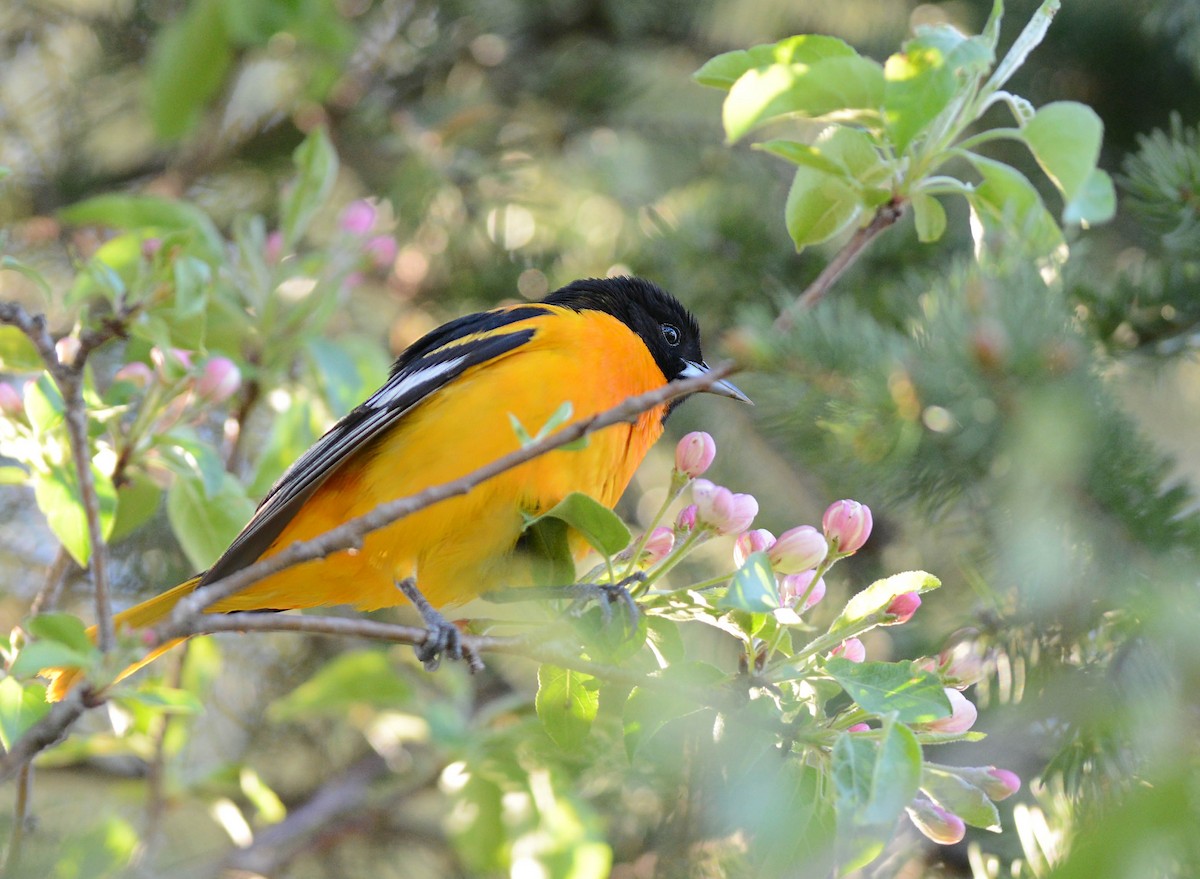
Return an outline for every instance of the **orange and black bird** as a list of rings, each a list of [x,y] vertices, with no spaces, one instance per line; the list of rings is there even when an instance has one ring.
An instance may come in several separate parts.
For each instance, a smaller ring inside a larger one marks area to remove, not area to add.
[[[263,500],[250,522],[209,570],[114,617],[117,627],[145,627],[161,621],[184,596],[300,541],[309,540],[380,505],[456,479],[520,447],[511,418],[536,431],[569,401],[572,421],[585,419],[676,379],[705,374],[697,321],[674,297],[645,279],[621,277],[575,281],[535,303],[506,306],[452,320],[419,339],[397,358],[383,387],[342,419],[288,469]],[[210,612],[279,610],[343,604],[367,611],[425,597],[434,608],[461,603],[507,583],[527,516],[547,511],[572,492],[583,492],[611,509],[657,438],[676,400],[593,434],[584,448],[556,450],[489,479],[463,495],[446,499],[367,535],[358,551],[343,551],[276,573],[209,607]],[[708,391],[748,402],[741,391],[723,379],[709,386]],[[68,670],[53,681],[51,697],[61,697],[78,675]],[[415,582],[419,594],[403,592],[396,586]],[[571,542],[580,556],[587,547],[581,540]]]

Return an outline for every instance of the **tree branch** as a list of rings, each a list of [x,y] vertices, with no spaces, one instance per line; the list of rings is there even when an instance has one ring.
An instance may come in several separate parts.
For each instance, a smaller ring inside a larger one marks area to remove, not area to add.
[[[92,707],[86,696],[85,688],[77,687],[66,698],[52,706],[45,716],[26,732],[0,760],[0,781],[7,780],[38,753],[60,740],[87,708]]]
[[[325,557],[335,552],[359,546],[366,535],[443,500],[466,493],[484,481],[605,427],[632,420],[642,413],[678,397],[704,390],[733,371],[733,363],[717,365],[706,375],[670,383],[656,390],[630,398],[602,413],[573,423],[540,440],[531,443],[453,481],[426,489],[414,495],[390,501],[315,538],[293,544],[276,555],[261,560],[198,590],[177,605],[168,623],[155,630],[160,643],[193,634],[190,618],[218,602],[267,577],[305,562]]]
[[[828,290],[856,260],[869,243],[883,231],[898,221],[903,215],[904,203],[896,198],[878,208],[870,223],[856,230],[852,237],[801,295],[781,312],[774,324],[774,329],[781,332],[789,332],[800,312],[810,309],[820,301]]]

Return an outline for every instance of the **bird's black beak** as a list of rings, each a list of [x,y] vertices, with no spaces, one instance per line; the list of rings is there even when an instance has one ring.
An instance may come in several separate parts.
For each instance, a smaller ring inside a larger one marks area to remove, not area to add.
[[[727,397],[753,405],[749,397],[729,381],[722,379],[712,383],[703,391]],[[701,362],[685,361],[685,367],[679,374],[678,378],[693,378],[709,374],[711,370],[707,363]]]

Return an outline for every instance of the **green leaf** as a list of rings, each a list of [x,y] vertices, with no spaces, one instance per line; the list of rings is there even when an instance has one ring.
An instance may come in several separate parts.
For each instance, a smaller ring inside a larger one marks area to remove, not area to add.
[[[210,444],[200,440],[189,432],[177,430],[158,439],[156,445],[165,463],[169,465],[173,471],[185,477],[199,477],[206,496],[210,498],[216,495],[221,489],[227,475],[222,461],[216,449]]]
[[[1047,211],[1037,191],[1025,176],[1011,166],[968,152],[968,157],[984,179],[967,198],[987,231],[1004,233],[1004,240],[1019,242],[1021,248],[1039,257],[1049,255],[1063,244],[1061,230]]]
[[[196,125],[210,100],[217,95],[233,62],[234,51],[222,12],[222,0],[194,0],[180,17],[169,23],[158,32],[149,63],[150,116],[159,137],[166,140],[179,140]]]
[[[271,706],[270,715],[280,721],[312,716],[342,717],[355,706],[394,710],[408,703],[412,696],[412,688],[400,674],[385,651],[374,649],[359,649],[340,654],[321,667],[314,675]]]
[[[776,579],[765,552],[755,552],[748,557],[745,562],[735,573],[725,594],[717,601],[716,606],[720,609],[740,610],[755,613],[767,613],[781,606]]]
[[[931,672],[915,669],[911,662],[869,662],[855,663],[840,657],[832,657],[825,662],[825,669],[860,707],[876,716],[895,715],[898,720],[908,723],[922,723],[950,716],[951,708],[939,678]]]
[[[855,222],[862,213],[863,204],[858,192],[843,179],[826,174],[809,167],[797,167],[784,209],[786,225],[798,252],[810,245],[826,241],[842,232]]]
[[[892,833],[897,817],[918,790],[922,759],[920,746],[912,732],[902,725],[887,720],[877,739],[857,734],[842,734],[833,747],[832,773],[837,795],[838,844],[842,854],[838,861],[843,874],[860,868],[877,858]]]
[[[529,520],[529,526],[548,519],[559,520],[572,528],[584,537],[591,546],[604,555],[610,556],[622,550],[630,543],[631,533],[622,520],[611,510],[589,496],[580,492],[572,492],[551,509]]]
[[[39,684],[33,683],[23,685],[11,676],[0,680],[0,742],[6,750],[11,750],[14,744],[50,710],[51,706],[45,699],[45,687]]]
[[[717,666],[697,661],[675,663],[651,676],[661,682],[676,685],[674,690],[661,687],[635,687],[630,693],[622,712],[625,746],[628,757],[632,760],[641,748],[658,732],[671,721],[704,710],[706,706],[689,697],[688,690],[698,689],[702,691],[716,686],[725,679],[725,674]]]
[[[727,138],[732,144],[754,129],[777,119],[796,116],[815,119],[833,115],[845,116],[877,113],[883,102],[884,90],[883,68],[875,61],[854,55],[827,58],[808,64],[778,64],[746,71],[731,88],[723,106],[723,121]]]
[[[21,260],[7,254],[0,257],[0,271],[12,271],[22,275],[34,283],[45,297],[49,298],[52,294],[50,286],[41,272]]]
[[[957,815],[972,826],[999,832],[1001,828],[999,814],[995,805],[982,790],[948,769],[926,765],[923,770],[920,787],[932,799],[948,811]]]
[[[26,678],[38,675],[43,669],[58,668],[74,668],[89,669],[100,654],[90,643],[85,652],[55,641],[36,640],[28,643],[20,651],[8,671],[14,678]]]
[[[813,766],[802,765],[796,760],[787,760],[778,767],[777,782],[767,791],[772,800],[762,805],[756,801],[753,805],[765,811],[765,823],[756,835],[749,855],[757,861],[756,879],[780,879],[797,876],[797,865],[804,865],[804,875],[814,877],[831,875],[833,842],[836,834],[836,816],[824,773]]]
[[[538,688],[535,700],[536,712],[550,738],[565,750],[576,750],[587,738],[599,707],[599,693],[593,677],[583,673],[542,663],[538,671]]]
[[[297,147],[293,155],[297,176],[283,198],[281,208],[281,225],[285,249],[290,249],[301,239],[316,211],[323,206],[331,191],[338,171],[338,158],[325,128],[317,128]]]
[[[1116,195],[1111,177],[1102,169],[1094,169],[1082,188],[1073,200],[1065,205],[1063,215],[1064,223],[1088,226],[1106,222],[1114,217],[1116,210]]]
[[[77,616],[64,613],[47,613],[33,616],[26,621],[25,626],[28,632],[37,638],[60,643],[78,651],[89,652],[94,648],[92,640],[87,634],[85,625]]]
[[[111,541],[115,543],[131,534],[153,518],[157,512],[163,492],[148,474],[138,471],[128,472],[125,480],[117,491],[117,509],[110,537]]]
[[[25,412],[36,435],[43,437],[57,429],[63,424],[65,409],[65,405],[58,388],[48,373],[43,372],[32,384],[28,385],[24,396]]]
[[[910,199],[913,210],[914,219],[919,241],[923,243],[931,243],[940,240],[945,231],[947,220],[945,211],[939,200],[935,197],[924,193],[917,193]]]
[[[1022,135],[1041,167],[1063,194],[1064,200],[1069,203],[1076,198],[1094,171],[1099,157],[1103,134],[1103,124],[1097,113],[1085,104],[1069,101],[1048,104],[1038,109],[1034,116],[1022,129]]]
[[[775,155],[793,164],[807,167],[819,172],[835,177],[849,177],[848,172],[841,164],[825,155],[815,146],[785,139],[775,139],[755,144],[753,147]]]
[[[937,578],[923,571],[912,571],[896,574],[884,579],[876,581],[865,589],[853,596],[830,627],[829,632],[833,634],[860,626],[867,618],[886,609],[896,596],[910,592],[924,593],[940,587],[941,583]]]
[[[721,54],[709,60],[693,76],[702,85],[728,90],[747,71],[776,64],[809,64],[827,58],[856,56],[857,52],[848,44],[841,40],[830,36],[810,34],[789,37],[774,44],[759,45],[746,50],[737,50]]]
[[[0,465],[0,485],[21,485],[29,481],[30,474],[22,467],[14,465]]]
[[[122,689],[115,691],[112,699],[125,707],[131,709],[138,707],[149,709],[159,714],[182,715],[196,715],[204,712],[204,703],[192,693],[186,690],[150,683],[143,683],[136,690]]]
[[[925,39],[918,38],[905,43],[905,52],[892,55],[884,66],[885,83],[883,105],[886,132],[892,141],[895,153],[902,153],[946,107],[959,91],[955,71],[946,64],[942,51]]]
[[[242,487],[231,475],[225,474],[220,489],[212,496],[207,495],[202,482],[197,477],[180,475],[175,481],[168,493],[167,504],[168,517],[176,536],[193,566],[198,569],[206,569],[219,557],[253,515],[254,506],[246,496]]]
[[[53,533],[81,567],[87,566],[92,550],[86,517],[74,466],[54,464],[43,472],[36,472],[32,478],[36,501]],[[99,507],[99,517],[102,534],[106,537],[111,534],[116,515],[117,495],[111,479],[92,464],[92,474]]]
[[[43,370],[44,366],[35,346],[21,330],[14,326],[4,325],[0,327],[0,370],[11,373],[25,373]]]
[[[144,195],[106,194],[87,199],[62,209],[59,213],[66,222],[77,224],[94,224],[129,230],[152,229],[190,233],[198,255],[210,262],[221,260],[223,251],[223,239],[212,219],[201,209],[187,202],[155,196]],[[132,237],[127,240],[136,258],[140,258],[140,247],[135,243],[141,239]],[[122,265],[113,265],[113,268],[120,269]]]

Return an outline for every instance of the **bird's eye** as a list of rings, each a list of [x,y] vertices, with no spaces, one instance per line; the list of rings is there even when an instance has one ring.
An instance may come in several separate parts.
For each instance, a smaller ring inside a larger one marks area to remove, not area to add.
[[[678,328],[670,324],[661,324],[661,331],[663,338],[670,347],[674,347],[678,346],[681,340],[681,334]]]

